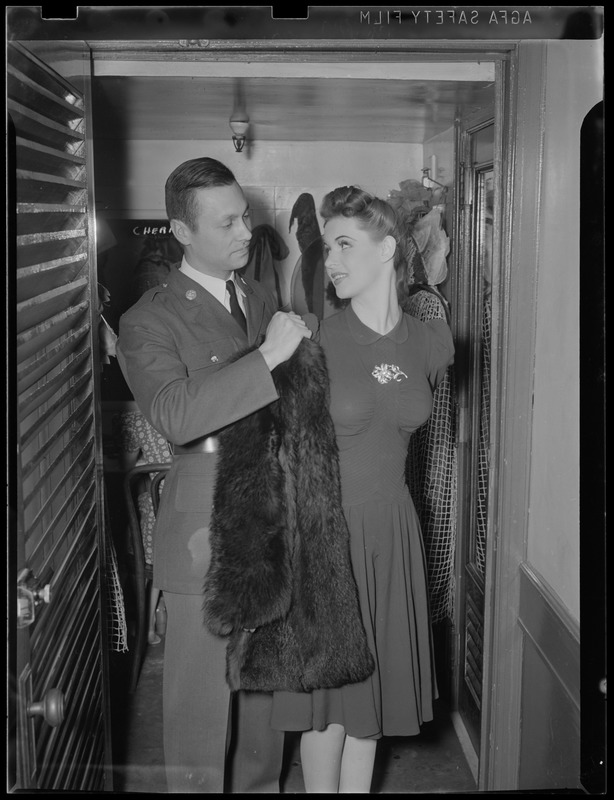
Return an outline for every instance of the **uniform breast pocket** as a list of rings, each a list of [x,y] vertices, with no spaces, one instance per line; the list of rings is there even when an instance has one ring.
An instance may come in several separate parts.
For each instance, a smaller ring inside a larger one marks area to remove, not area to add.
[[[180,354],[183,362],[186,366],[189,374],[193,374],[195,371],[219,366],[230,360],[238,350],[238,346],[233,337],[227,337],[208,342],[205,342],[182,349]]]

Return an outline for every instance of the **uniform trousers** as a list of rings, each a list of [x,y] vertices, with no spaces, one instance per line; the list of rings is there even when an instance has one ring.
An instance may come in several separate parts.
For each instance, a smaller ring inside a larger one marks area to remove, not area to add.
[[[226,639],[211,635],[203,624],[202,595],[181,595],[164,591],[167,613],[163,683],[163,736],[168,793],[280,793],[279,781],[283,754],[284,733],[270,728],[272,695],[265,693],[230,692],[225,679],[226,665]]]

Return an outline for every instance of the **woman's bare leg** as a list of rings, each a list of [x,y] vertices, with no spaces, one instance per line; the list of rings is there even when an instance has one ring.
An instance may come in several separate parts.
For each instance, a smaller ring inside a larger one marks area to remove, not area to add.
[[[345,733],[343,726],[332,723],[324,731],[307,731],[302,734],[300,747],[303,775],[306,793],[338,793],[339,785],[342,755],[344,747]]]
[[[357,738],[346,736],[342,757],[338,793],[370,793],[372,779],[377,743],[376,739]]]

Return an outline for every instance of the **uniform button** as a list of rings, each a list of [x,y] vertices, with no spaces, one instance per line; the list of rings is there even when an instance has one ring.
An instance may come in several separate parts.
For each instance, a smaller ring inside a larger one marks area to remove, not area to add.
[[[198,293],[194,290],[190,289],[191,290],[186,291],[185,296],[188,300],[192,300],[196,298]]]

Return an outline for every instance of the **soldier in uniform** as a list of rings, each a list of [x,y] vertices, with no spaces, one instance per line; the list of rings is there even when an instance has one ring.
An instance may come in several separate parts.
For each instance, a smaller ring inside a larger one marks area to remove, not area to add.
[[[168,792],[278,792],[284,734],[269,728],[270,695],[257,693],[230,693],[225,678],[225,640],[210,634],[203,624],[202,589],[209,562],[209,526],[216,469],[217,435],[221,429],[278,399],[270,371],[288,359],[310,331],[299,315],[279,312],[271,294],[262,285],[236,274],[247,263],[251,233],[248,203],[231,170],[212,158],[197,158],[179,165],[166,180],[166,210],[173,232],[184,252],[179,268],[171,270],[165,283],[149,290],[120,318],[117,357],[141,413],[168,440],[174,461],[165,481],[154,534],[154,585],[163,591],[167,609],[163,688],[164,750]]]

